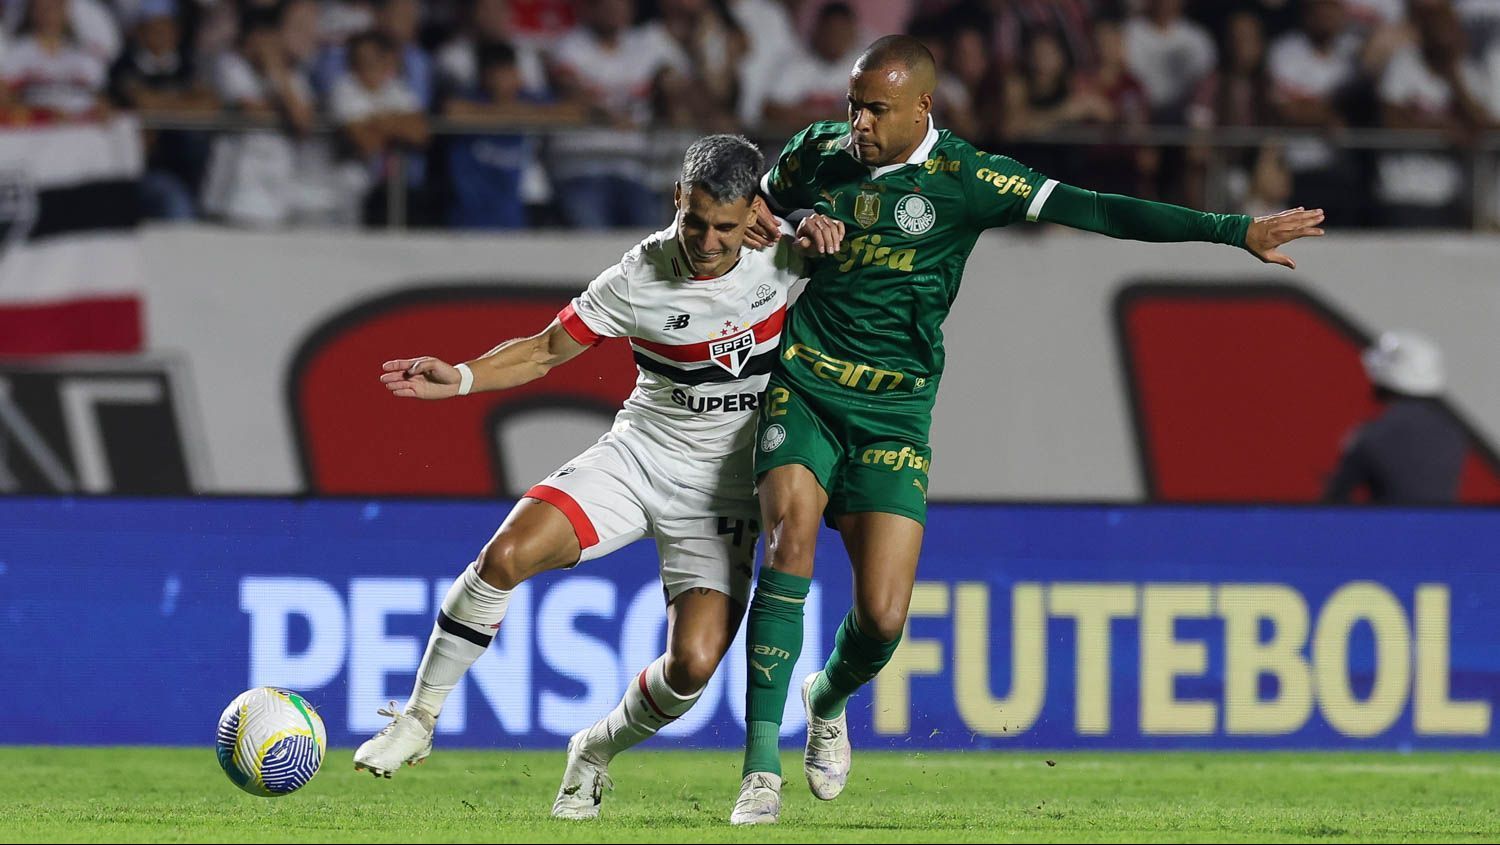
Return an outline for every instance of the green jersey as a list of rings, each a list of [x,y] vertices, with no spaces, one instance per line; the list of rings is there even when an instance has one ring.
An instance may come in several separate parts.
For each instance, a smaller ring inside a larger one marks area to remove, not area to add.
[[[850,151],[848,122],[820,122],[812,125],[790,140],[762,184],[773,204],[783,209],[810,209],[844,222],[846,234],[838,254],[814,261],[810,283],[790,313],[783,335],[782,364],[789,372],[799,369],[860,396],[886,392],[923,393],[931,400],[944,367],[943,323],[956,298],[967,258],[983,230],[1023,221],[1057,222],[1121,237],[1160,241],[1203,240],[1242,245],[1250,219],[1239,215],[1215,215],[1123,197],[1104,196],[1063,185],[1007,157],[982,152],[947,131],[932,129],[907,162],[873,169],[858,161]]]

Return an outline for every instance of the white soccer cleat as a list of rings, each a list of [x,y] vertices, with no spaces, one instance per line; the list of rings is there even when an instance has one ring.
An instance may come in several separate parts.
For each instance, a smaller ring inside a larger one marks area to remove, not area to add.
[[[392,721],[376,735],[361,745],[354,755],[355,770],[368,771],[375,776],[388,778],[404,764],[415,765],[424,761],[431,754],[433,741],[433,722],[422,718],[425,714],[417,715],[399,712],[394,701],[389,706],[378,711],[380,715],[392,717]]]
[[[782,777],[769,773],[754,772],[744,778],[739,796],[730,818],[730,824],[738,825],[774,824],[778,822],[780,810]]]
[[[551,811],[552,818],[571,820],[591,820],[598,818],[603,791],[613,789],[613,783],[607,773],[607,765],[590,758],[582,749],[585,736],[589,728],[577,733],[570,739],[567,751],[567,763],[562,781]]]
[[[815,797],[822,800],[831,800],[837,797],[845,787],[852,764],[852,747],[848,736],[846,711],[830,721],[818,718],[810,705],[810,689],[821,672],[816,672],[804,679],[801,690],[807,722],[807,739],[804,758],[804,771],[810,788]]]

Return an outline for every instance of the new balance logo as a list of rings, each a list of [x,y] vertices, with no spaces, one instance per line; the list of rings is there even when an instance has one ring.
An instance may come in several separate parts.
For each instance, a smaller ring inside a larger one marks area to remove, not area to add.
[[[750,662],[751,667],[765,674],[768,683],[773,683],[774,681],[770,672],[781,664],[779,662],[771,664],[770,666],[765,666],[758,662],[752,659]]]
[[[675,330],[684,328],[688,326],[690,321],[690,315],[686,314],[669,315],[663,330]]]

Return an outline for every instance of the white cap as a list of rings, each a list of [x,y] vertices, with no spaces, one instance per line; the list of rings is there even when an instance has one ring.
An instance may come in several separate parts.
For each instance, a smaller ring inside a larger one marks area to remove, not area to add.
[[[1404,395],[1424,397],[1440,395],[1446,384],[1441,350],[1434,343],[1421,335],[1404,331],[1384,332],[1374,344],[1363,352],[1362,361],[1367,374],[1374,384]]]

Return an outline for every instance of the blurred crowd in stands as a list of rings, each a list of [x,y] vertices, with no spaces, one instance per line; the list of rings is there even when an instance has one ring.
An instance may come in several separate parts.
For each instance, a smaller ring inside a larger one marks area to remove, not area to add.
[[[940,63],[935,120],[986,150],[1009,154],[1057,179],[1101,190],[1257,214],[1294,204],[1325,207],[1336,226],[1491,226],[1497,213],[1475,201],[1476,185],[1496,179],[1489,131],[1500,126],[1500,0],[434,0],[0,0],[0,132],[132,112],[142,116],[148,157],[141,193],[149,216],[258,226],[383,224],[396,206],[407,225],[497,229],[540,226],[651,228],[664,220],[681,151],[702,132],[744,131],[773,155],[788,136],[814,120],[843,118],[848,71],[859,52],[880,34],[903,31],[924,39]],[[1437,130],[1406,149],[1350,142],[1380,128]],[[1160,126],[1192,130],[1170,144],[1149,133]],[[1302,132],[1223,133],[1212,130],[1288,128]]]

